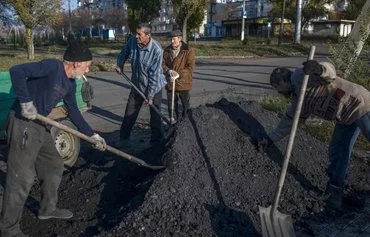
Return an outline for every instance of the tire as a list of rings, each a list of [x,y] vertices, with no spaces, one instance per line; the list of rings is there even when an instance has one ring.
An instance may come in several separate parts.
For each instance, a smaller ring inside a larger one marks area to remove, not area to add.
[[[74,165],[77,160],[79,156],[80,148],[80,139],[77,137],[69,133],[59,129],[55,127],[51,127],[51,134],[54,139],[55,145],[55,146],[57,150],[64,162],[64,165],[71,167]],[[72,122],[68,120],[63,120],[59,122],[73,129],[77,129],[76,128]]]

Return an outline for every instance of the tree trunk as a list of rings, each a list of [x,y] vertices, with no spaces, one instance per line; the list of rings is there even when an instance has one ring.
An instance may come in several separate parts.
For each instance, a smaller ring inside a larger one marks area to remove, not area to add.
[[[352,48],[353,52],[352,56],[349,59],[344,74],[344,78],[347,78],[350,74],[352,70],[352,69],[356,62],[358,57],[359,56],[366,41],[369,36],[370,32],[370,0],[367,0],[364,5],[361,11],[361,13],[357,18],[352,31],[351,32],[347,40],[346,41],[346,46]]]
[[[184,19],[183,25],[182,28],[183,40],[186,44],[187,40],[187,23],[188,19],[190,16],[191,15],[187,15]]]
[[[31,28],[26,28],[25,37],[26,46],[27,46],[28,59],[30,59],[30,60],[34,59],[34,49],[33,36],[33,32]]]

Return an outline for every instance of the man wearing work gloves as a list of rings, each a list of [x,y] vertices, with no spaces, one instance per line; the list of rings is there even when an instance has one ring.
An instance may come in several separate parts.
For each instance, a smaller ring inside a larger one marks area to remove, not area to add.
[[[0,221],[1,237],[26,236],[20,229],[20,221],[25,202],[36,177],[39,179],[42,191],[38,218],[42,220],[52,218],[67,219],[72,218],[73,214],[70,210],[57,208],[57,191],[61,181],[64,166],[63,161],[56,149],[53,138],[50,133],[49,127],[36,119],[37,114],[48,116],[53,108],[62,100],[67,108],[69,117],[80,131],[98,141],[95,147],[100,150],[105,150],[106,144],[103,138],[96,134],[83,118],[77,106],[75,95],[76,89],[75,77],[80,77],[89,72],[92,59],[92,55],[88,48],[74,41],[68,45],[63,57],[64,62],[54,59],[50,59],[13,66],[10,70],[12,85],[17,98],[13,107],[14,113],[10,113],[10,140],[7,164],[7,175]]]
[[[182,105],[182,117],[185,117],[187,113],[185,112],[189,109],[190,103],[190,91],[192,87],[192,77],[193,71],[195,67],[195,56],[194,49],[188,47],[188,46],[182,39],[182,34],[180,30],[174,30],[171,34],[171,45],[165,48],[163,56],[163,69],[166,76],[169,82],[166,87],[167,91],[168,105],[168,110],[170,117],[173,112],[172,109],[172,97],[174,94],[174,108],[177,121],[179,118],[178,99],[180,98]],[[175,83],[175,92],[172,91],[173,83]],[[177,75],[178,79],[174,80]]]
[[[273,70],[270,79],[270,84],[280,93],[291,98],[291,104],[286,114],[281,120],[276,128],[270,132],[267,136],[259,139],[258,146],[264,148],[281,139],[290,133],[302,82],[305,73],[310,75],[306,91],[304,97],[300,119],[306,119],[310,115],[314,115],[324,119],[336,121],[336,125],[334,130],[329,148],[329,156],[330,164],[327,171],[329,179],[326,189],[326,193],[328,196],[327,203],[332,207],[337,209],[341,208],[343,191],[348,165],[354,144],[361,130],[369,142],[370,140],[370,92],[361,86],[343,79],[336,75],[336,71],[333,65],[327,62],[319,63],[314,60],[309,60],[303,64],[303,68],[298,68],[292,72],[286,68],[277,68]]]
[[[131,68],[132,72],[131,81],[146,97],[145,101],[133,87],[131,89],[127,103],[124,118],[120,130],[120,141],[115,146],[122,146],[124,143],[130,136],[132,128],[135,123],[143,103],[150,105],[154,105],[160,112],[161,107],[162,93],[162,89],[166,83],[162,68],[163,51],[161,45],[151,37],[151,26],[146,23],[140,23],[136,29],[136,37],[131,37],[121,51],[117,58],[116,71],[118,74],[122,73],[125,62],[129,59],[131,63]],[[157,144],[161,142],[163,134],[162,127],[161,115],[157,114],[154,109],[150,108],[151,144]]]

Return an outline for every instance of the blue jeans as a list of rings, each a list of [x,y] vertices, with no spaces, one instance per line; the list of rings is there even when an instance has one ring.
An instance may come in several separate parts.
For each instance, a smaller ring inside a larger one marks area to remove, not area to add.
[[[348,168],[348,164],[350,159],[354,144],[358,137],[361,131],[369,142],[370,140],[370,111],[363,116],[359,119],[350,125],[336,124],[332,137],[332,140],[329,147],[329,154],[330,164],[328,168],[329,183],[338,187],[343,188],[345,183],[345,180]]]

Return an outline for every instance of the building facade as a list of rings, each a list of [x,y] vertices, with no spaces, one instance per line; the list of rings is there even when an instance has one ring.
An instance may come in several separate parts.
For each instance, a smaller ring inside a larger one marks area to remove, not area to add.
[[[173,6],[171,0],[163,0],[161,6],[160,12],[159,13],[159,17],[158,17],[151,22],[152,28],[152,33],[158,35],[166,35],[170,33],[175,27],[176,29],[176,24],[174,16]]]

